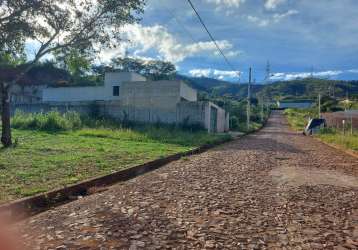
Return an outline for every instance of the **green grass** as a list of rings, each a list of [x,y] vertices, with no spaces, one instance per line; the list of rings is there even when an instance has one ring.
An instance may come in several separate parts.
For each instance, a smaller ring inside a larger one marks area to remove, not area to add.
[[[247,122],[244,122],[238,123],[237,130],[238,131],[245,133],[252,132],[257,130],[263,126],[263,124],[261,123],[256,122],[252,121],[250,123],[250,129],[248,129],[247,124]]]
[[[337,145],[341,146],[346,149],[349,149],[358,152],[358,134],[356,131],[351,135],[348,131],[345,135],[340,131],[333,129],[322,129],[319,134],[313,135],[328,143]],[[291,127],[298,131],[303,131],[304,127],[307,123],[308,117],[315,117],[317,116],[314,110],[310,109],[285,109],[285,114]]]
[[[317,117],[318,116],[316,111],[313,109],[286,109],[284,112],[285,116],[286,115],[289,125],[294,129],[298,131],[303,131],[308,122],[309,118]]]
[[[75,130],[51,132],[38,130],[22,129],[13,129],[13,136],[16,140],[16,146],[0,150],[0,202],[3,202],[51,190],[81,181],[93,177],[103,175],[176,153],[186,151],[201,145],[225,139],[229,139],[229,135],[218,135],[208,134],[204,131],[190,132],[174,128],[163,128],[151,126],[145,126],[134,129],[100,129],[86,128]]]
[[[339,145],[344,147],[344,148],[352,150],[358,152],[358,133],[354,133],[353,135],[344,135],[340,132],[336,132],[332,133],[321,133],[315,136],[328,143]]]

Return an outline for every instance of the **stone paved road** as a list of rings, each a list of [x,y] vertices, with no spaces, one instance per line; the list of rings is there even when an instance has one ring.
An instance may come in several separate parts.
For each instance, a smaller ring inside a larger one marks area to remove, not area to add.
[[[33,217],[19,225],[27,234],[23,236],[30,249],[238,249],[358,249],[358,160],[313,140],[290,131],[281,113],[274,113],[265,129],[260,132],[221,146],[202,154],[182,159],[153,172],[149,173],[127,182],[113,186],[109,190],[87,197]]]

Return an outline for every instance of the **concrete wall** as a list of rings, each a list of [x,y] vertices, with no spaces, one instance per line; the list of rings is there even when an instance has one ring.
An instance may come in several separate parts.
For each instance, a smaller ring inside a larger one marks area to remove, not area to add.
[[[210,110],[212,107],[217,109],[217,132],[224,132],[228,131],[229,121],[228,116],[223,109],[209,102],[189,102],[187,101],[176,103],[174,109],[170,108],[163,108],[161,103],[158,107],[153,101],[152,105],[131,105],[130,102],[128,106],[120,101],[100,101],[98,102],[74,102],[31,104],[13,104],[11,109],[13,115],[17,109],[18,110],[31,113],[48,112],[52,110],[55,110],[63,113],[67,111],[75,111],[84,114],[89,114],[92,112],[91,108],[94,103],[98,106],[100,114],[120,120],[126,119],[133,121],[148,123],[153,123],[160,122],[172,124],[178,124],[186,122],[190,124],[199,124],[201,125],[210,132],[210,117],[211,113]]]
[[[146,81],[146,78],[138,74],[131,72],[107,72],[105,75],[105,81],[104,86],[72,87],[49,88],[43,89],[43,102],[65,102],[88,101],[113,101],[120,100],[120,96],[113,96],[113,86],[119,86],[121,91],[121,86],[123,82],[142,82]]]
[[[11,109],[11,115],[14,115],[16,111],[21,111],[27,113],[46,113],[52,111],[57,111],[61,113],[64,113],[68,111],[75,111],[81,114],[88,114],[91,112],[89,103],[67,103],[49,104],[37,103],[35,104],[12,104]]]
[[[211,126],[211,108],[217,109],[217,117],[216,121],[217,125],[217,130],[213,132],[225,132],[229,131],[229,114],[226,113],[225,110],[210,102],[179,102],[177,110],[177,121],[182,122],[188,120],[189,123],[200,124],[206,129],[208,130],[208,132],[212,131]]]
[[[208,113],[208,118],[206,122],[208,122],[209,125],[208,126],[210,127],[211,114],[210,110],[211,108],[215,108],[217,111],[217,117],[216,121],[217,125],[217,129],[216,132],[220,132],[220,133],[229,131],[229,114],[226,113],[226,111],[218,106],[211,102],[207,102],[209,112]]]
[[[188,101],[194,102],[197,101],[197,91],[189,86],[183,82],[181,82],[180,85],[180,96],[184,99]]]
[[[16,84],[16,85],[11,86],[10,91],[11,102],[14,103],[38,103],[42,102],[43,90],[48,86],[44,85],[20,85]]]
[[[94,101],[105,100],[109,98],[104,87],[100,86],[98,87],[69,87],[51,88],[47,88],[43,90],[43,102],[71,102],[90,101]]]
[[[180,100],[195,101],[197,100],[197,92],[181,81],[170,81],[166,80],[160,81],[146,81],[146,78],[134,73],[126,72],[110,72],[105,74],[105,86],[83,87],[71,87],[47,88],[43,90],[43,102],[65,102],[88,101],[123,101],[127,105],[134,105],[133,103],[128,103],[128,100],[132,99],[135,105],[140,105],[147,107],[149,105],[161,105],[165,109],[169,108],[174,109],[176,105]],[[119,96],[113,96],[113,86],[119,86]]]
[[[146,79],[138,74],[126,72],[111,72],[105,74],[105,85],[97,87],[74,87],[48,88],[43,90],[43,104],[35,105],[18,105],[17,108],[26,112],[47,112],[54,109],[63,112],[70,110],[77,111],[81,113],[90,113],[91,104],[96,102],[102,114],[108,116],[118,119],[127,119],[133,121],[155,123],[155,122],[172,123],[181,123],[186,122],[194,124],[200,124],[209,131],[211,131],[211,109],[215,109],[215,113],[217,113],[217,132],[223,132],[227,130],[227,118],[224,110],[210,102],[197,102],[197,91],[193,89],[181,81],[171,81],[167,80],[157,81],[146,81]],[[113,96],[113,86],[119,86],[119,96]]]
[[[226,114],[225,110],[224,110],[220,108],[218,108],[217,115],[217,132],[225,132],[226,130]]]
[[[204,102],[181,102],[177,104],[177,120],[181,122],[187,121],[188,123],[193,124],[201,124],[204,128],[209,129],[207,119],[207,113],[208,105]]]
[[[157,81],[155,82],[126,82],[121,85],[120,97],[123,108],[130,120],[145,122],[155,122],[176,123],[176,106],[180,99],[180,94],[181,82],[177,81]]]

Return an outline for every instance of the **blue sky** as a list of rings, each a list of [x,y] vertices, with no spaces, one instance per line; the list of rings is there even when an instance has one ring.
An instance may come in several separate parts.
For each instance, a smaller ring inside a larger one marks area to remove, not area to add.
[[[358,0],[192,0],[213,35],[237,70],[243,72],[243,82],[247,77],[247,70],[251,65],[254,69],[255,77],[259,83],[264,78],[266,62],[270,61],[272,73],[279,73],[272,77],[278,79],[290,79],[296,76],[305,76],[313,70],[315,75],[335,79],[358,79]],[[143,19],[137,29],[146,29],[142,38],[144,44],[146,39],[145,35],[150,36],[149,45],[135,44],[132,48],[128,48],[129,53],[138,56],[159,58],[173,61],[178,67],[180,72],[187,74],[211,76],[236,81],[230,69],[212,46],[208,37],[188,4],[186,0],[148,0]],[[165,46],[178,46],[176,50]],[[134,39],[139,39],[140,35]]]
[[[236,70],[242,72],[241,81],[246,81],[249,66],[253,67],[256,81],[261,82],[264,78],[267,59],[271,63],[272,80],[287,80],[311,75],[312,67],[314,76],[336,79],[358,79],[358,0],[191,0],[195,6],[220,46]],[[128,25],[122,29],[123,37],[129,41],[123,42],[115,49],[101,51],[98,60],[104,63],[109,61],[112,56],[123,56],[126,52],[129,56],[147,59],[159,59],[171,61],[176,65],[180,73],[195,76],[206,76],[238,82],[237,74],[227,65],[218,53],[200,24],[186,0],[148,0],[142,20],[139,24]]]

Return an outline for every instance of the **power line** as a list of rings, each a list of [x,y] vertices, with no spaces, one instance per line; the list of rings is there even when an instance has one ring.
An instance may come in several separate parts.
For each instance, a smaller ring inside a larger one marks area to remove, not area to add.
[[[162,6],[163,7],[164,7],[173,18],[180,27],[181,27],[182,31],[187,34],[194,43],[198,43],[198,39],[197,41],[192,34],[185,26],[176,16],[174,12],[168,8],[164,2],[164,0],[161,0]],[[200,44],[199,45],[200,47]]]
[[[237,72],[230,62],[229,61],[227,57],[226,57],[224,53],[219,46],[216,41],[213,37],[212,35],[205,24],[200,15],[196,9],[191,1],[192,0],[187,0],[191,7],[194,11],[200,22],[208,34],[210,38],[215,45],[220,54],[222,55],[225,61],[228,65],[233,71]],[[240,75],[238,72],[238,76],[240,77]]]

